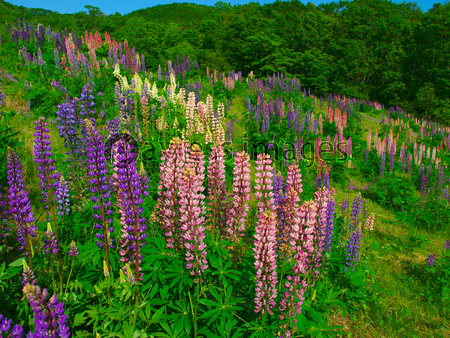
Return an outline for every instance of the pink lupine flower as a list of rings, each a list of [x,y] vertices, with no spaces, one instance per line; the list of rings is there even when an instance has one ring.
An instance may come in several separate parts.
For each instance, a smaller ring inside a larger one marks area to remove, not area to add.
[[[318,269],[320,266],[322,258],[322,253],[325,245],[325,241],[327,225],[327,210],[329,189],[323,188],[317,190],[315,194],[315,203],[317,210],[315,226],[314,237],[314,252],[309,263],[313,264],[312,271],[313,276],[316,277],[318,273]]]
[[[263,314],[267,311],[270,315],[274,314],[272,310],[276,305],[275,301],[277,296],[277,273],[276,269],[277,265],[276,240],[276,217],[272,210],[270,210],[259,213],[258,220],[256,228],[254,253],[256,274],[256,281],[255,314],[260,312]]]
[[[159,203],[159,214],[162,225],[165,231],[166,243],[167,247],[174,248],[174,243],[179,250],[180,234],[178,227],[180,214],[179,211],[179,199],[178,192],[181,182],[182,174],[186,166],[187,156],[187,151],[190,144],[179,138],[174,138],[171,141],[168,149],[163,152],[162,161],[160,168],[160,179],[158,203]]]
[[[211,226],[214,231],[224,232],[222,228],[224,219],[225,209],[226,188],[225,167],[225,162],[223,148],[221,145],[216,144],[212,146],[209,159],[208,172],[208,204],[210,208],[210,216]]]
[[[184,245],[186,249],[186,258],[187,264],[186,268],[189,270],[191,275],[196,277],[196,282],[202,281],[201,277],[203,273],[208,267],[208,263],[206,259],[206,245],[204,242],[205,237],[204,216],[204,211],[201,205],[205,197],[202,193],[203,188],[199,179],[192,168],[187,167],[182,176],[179,194],[180,198],[180,228],[184,241]]]
[[[297,164],[292,164],[288,169],[287,174],[287,178],[286,182],[287,182],[286,187],[286,191],[287,191],[291,188],[290,187],[294,188],[297,193],[299,196],[303,192],[302,187],[302,176]]]
[[[369,231],[371,231],[373,230],[374,220],[375,222],[375,217],[374,213],[371,213],[367,219],[365,225],[365,229]]]
[[[239,237],[244,236],[243,232],[245,229],[245,220],[249,207],[247,202],[250,200],[250,170],[249,155],[243,151],[236,154],[235,158],[234,177],[233,186],[232,205],[228,213],[227,230],[230,240],[235,243],[239,242]]]
[[[255,183],[256,183],[255,188],[256,192],[255,195],[258,201],[257,208],[258,206],[258,213],[262,213],[271,210],[275,214],[274,198],[272,176],[273,178],[273,168],[271,165],[272,162],[269,155],[265,154],[259,154],[257,158],[256,164]]]

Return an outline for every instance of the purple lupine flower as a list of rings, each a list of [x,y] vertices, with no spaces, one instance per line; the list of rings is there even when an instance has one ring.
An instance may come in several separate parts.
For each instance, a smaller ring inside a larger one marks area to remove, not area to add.
[[[90,177],[89,182],[91,184],[90,191],[92,194],[91,200],[95,203],[93,215],[97,222],[93,226],[101,231],[94,236],[99,239],[96,243],[99,248],[104,248],[107,262],[109,269],[109,259],[107,247],[112,247],[114,241],[110,236],[114,231],[112,224],[112,215],[113,211],[111,207],[112,203],[110,200],[111,190],[107,175],[108,171],[105,155],[105,146],[102,137],[95,126],[86,118],[87,143],[88,173]]]
[[[444,250],[450,250],[450,240],[446,240],[444,244]]]
[[[346,267],[344,267],[344,271],[346,271],[347,267],[351,267],[353,272],[353,267],[355,267],[359,257],[359,249],[361,237],[362,235],[360,230],[359,228],[353,231],[350,239],[347,245],[346,252]]]
[[[35,123],[35,128],[36,132],[34,133],[35,139],[34,151],[33,153],[35,162],[38,164],[38,168],[41,188],[42,188],[43,200],[46,210],[50,204],[54,208],[53,193],[52,188],[56,188],[58,184],[58,175],[55,171],[55,167],[53,164],[54,160],[52,158],[52,149],[50,140],[49,129],[47,128],[47,124],[44,117],[40,117]],[[55,227],[55,234],[58,241],[58,232]]]
[[[70,244],[70,249],[68,255],[72,257],[74,257],[78,255],[79,254],[78,249],[76,243],[72,240]]]
[[[368,162],[368,160],[369,150],[370,149],[366,148],[365,153],[365,159],[366,165]]]
[[[427,187],[428,181],[428,176],[424,174],[422,175],[421,184],[421,198],[422,208],[424,208],[425,204],[425,200],[427,196],[427,192],[428,186]]]
[[[57,186],[55,192],[55,199],[58,205],[57,206],[58,211],[57,213],[60,217],[59,221],[60,219],[66,215],[70,213],[69,187],[67,182],[62,175],[59,174],[59,180],[57,180],[58,185]]]
[[[33,285],[35,285],[37,281],[34,275],[34,273],[32,269],[28,266],[25,260],[22,260],[23,269],[22,276],[22,287],[23,287],[28,284]]]
[[[4,335],[0,334],[1,337],[12,338],[22,338],[24,335],[24,331],[22,326],[18,324],[15,324],[10,334],[8,335],[7,333],[10,329],[12,320],[9,320],[1,314],[0,315],[0,333],[4,333],[7,335]]]
[[[203,200],[205,198],[202,192],[205,188],[202,186],[201,173],[196,174],[194,168],[187,167],[183,174],[179,192],[180,198],[180,228],[186,249],[186,259],[187,263],[186,268],[190,270],[190,274],[196,278],[194,282],[203,281],[202,275],[208,267],[206,246],[204,242],[205,236],[204,217],[205,209]]]
[[[276,306],[275,301],[277,297],[277,272],[276,234],[277,230],[276,225],[276,216],[271,209],[265,209],[259,212],[255,236],[254,252],[256,275],[256,282],[255,313],[263,313],[268,312],[271,316],[273,313],[272,309]],[[262,161],[265,158],[261,157]]]
[[[144,233],[146,228],[145,219],[141,216],[144,208],[140,206],[143,203],[140,178],[135,165],[136,164],[135,155],[132,151],[134,147],[121,139],[117,145],[117,158],[115,165],[118,177],[117,179],[120,190],[121,208],[121,212],[124,217],[121,221],[122,225],[122,235],[120,255],[122,256],[121,260],[124,264],[127,263],[134,268],[134,277],[136,281],[141,280],[143,276],[139,272],[141,269],[140,264],[142,260],[141,248],[144,244],[144,239],[148,236]]]
[[[58,300],[55,294],[48,300],[47,299],[48,293],[46,289],[41,290],[39,286],[27,284],[23,289],[23,293],[27,298],[34,313],[34,320],[36,331],[33,337],[54,337],[67,338],[70,336],[69,329],[66,322],[68,316],[64,314],[63,303]]]
[[[352,207],[350,221],[350,226],[352,230],[354,230],[359,227],[360,220],[359,222],[359,217],[361,213],[363,202],[360,192],[355,198],[352,204]]]
[[[326,252],[330,252],[331,248],[331,244],[333,236],[334,225],[335,207],[335,193],[334,189],[331,189],[328,196],[328,201],[326,209],[326,223],[325,240],[324,238]]]
[[[384,175],[385,169],[385,158],[386,154],[385,151],[382,151],[381,155],[380,170],[380,175]]]
[[[394,168],[395,156],[395,142],[392,142],[391,146],[390,157],[390,171],[392,172]]]
[[[8,148],[7,169],[7,176],[9,188],[9,198],[10,214],[12,215],[17,226],[17,238],[20,244],[19,250],[27,249],[26,255],[30,255],[32,251],[31,237],[36,237],[36,232],[37,228],[33,225],[34,219],[29,199],[23,182],[22,167],[18,156],[12,149]]]
[[[91,119],[95,113],[95,110],[91,109],[95,104],[94,100],[94,96],[92,94],[93,90],[90,86],[90,81],[89,83],[84,86],[83,85],[82,91],[80,97],[80,114],[83,118],[84,119]]]
[[[50,223],[47,223],[47,228],[46,235],[44,240],[45,246],[44,244],[46,254],[57,254],[58,252],[58,247],[56,239],[52,229]]]
[[[435,261],[436,255],[432,254],[430,254],[427,260],[427,265],[431,267],[433,267]]]
[[[280,175],[275,175],[274,180],[274,186],[273,190],[274,192],[274,196],[275,206],[279,206],[281,203],[284,197],[283,184],[283,177]]]
[[[11,230],[7,227],[7,224],[10,218],[9,215],[9,210],[7,210],[7,203],[5,199],[4,201],[1,191],[1,185],[0,188],[0,245],[3,250],[8,251],[9,249],[7,246],[7,237],[11,234],[7,233]]]

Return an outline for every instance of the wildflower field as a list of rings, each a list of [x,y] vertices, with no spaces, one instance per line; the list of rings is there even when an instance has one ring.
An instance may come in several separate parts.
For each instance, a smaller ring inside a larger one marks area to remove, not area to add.
[[[5,25],[7,33],[0,42],[0,337],[209,337],[450,337],[450,167],[450,127],[393,107],[335,93],[318,96],[296,78],[279,72],[261,78],[235,70],[215,70],[183,54],[153,70],[146,67],[146,57],[126,41],[117,41],[106,32],[87,32],[82,36],[19,20]]]

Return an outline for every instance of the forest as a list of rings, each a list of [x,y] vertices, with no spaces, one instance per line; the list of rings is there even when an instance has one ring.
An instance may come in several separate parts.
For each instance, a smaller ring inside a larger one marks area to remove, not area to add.
[[[128,40],[131,45],[144,54],[149,68],[154,69],[179,55],[188,55],[197,60],[200,65],[223,71],[238,69],[248,74],[251,70],[259,78],[279,71],[297,78],[317,95],[323,96],[333,93],[377,101],[386,106],[399,106],[415,114],[443,122],[450,120],[450,60],[450,4],[434,4],[430,10],[424,13],[414,2],[399,4],[383,0],[362,0],[333,2],[316,6],[311,3],[305,4],[299,1],[277,1],[271,4],[252,3],[232,6],[224,2],[219,2],[213,7],[186,3],[180,4],[160,5],[139,10],[126,15],[119,14],[104,15],[98,7],[86,6],[86,11],[73,14],[61,14],[37,8],[33,9],[14,6],[2,0],[0,6],[3,21],[11,22],[20,17],[36,24],[40,23],[62,31],[66,28],[80,36],[86,31],[107,32],[118,41]],[[0,27],[0,35],[4,36],[6,27]]]

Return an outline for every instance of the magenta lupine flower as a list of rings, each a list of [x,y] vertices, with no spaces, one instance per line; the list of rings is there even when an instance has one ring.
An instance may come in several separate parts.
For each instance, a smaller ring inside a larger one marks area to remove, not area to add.
[[[208,205],[210,209],[210,215],[211,226],[214,231],[223,232],[223,221],[225,218],[225,206],[226,190],[225,167],[225,161],[223,147],[218,144],[212,146],[209,159],[208,172]]]
[[[390,156],[390,171],[392,172],[394,168],[395,156],[395,144],[393,141],[391,145]]]
[[[227,230],[230,240],[235,243],[238,242],[240,237],[244,236],[245,224],[245,219],[249,209],[248,202],[251,198],[250,193],[250,170],[249,155],[243,151],[236,154],[235,161],[233,187],[232,204],[228,213]]]
[[[90,191],[92,194],[91,200],[95,203],[93,208],[95,213],[93,215],[96,220],[94,227],[101,231],[94,236],[99,239],[96,243],[99,248],[104,248],[109,268],[109,260],[107,247],[113,247],[113,240],[110,235],[115,231],[112,225],[112,215],[113,211],[111,207],[112,203],[110,200],[111,193],[110,192],[111,188],[108,179],[108,169],[105,156],[105,148],[103,138],[99,133],[96,127],[86,118],[87,146],[87,154],[89,182],[91,184]]]
[[[180,235],[179,228],[179,201],[178,192],[181,182],[181,177],[186,165],[187,157],[187,149],[190,144],[179,138],[174,138],[170,143],[169,148],[163,152],[162,161],[160,168],[160,182],[158,194],[158,199],[161,222],[164,227],[167,247],[174,248],[174,243],[179,248]]]
[[[352,155],[352,139],[350,136],[347,142],[347,154],[351,159]]]
[[[9,199],[10,213],[13,217],[17,227],[17,239],[20,243],[19,250],[22,250],[26,248],[26,255],[32,254],[31,253],[32,248],[31,237],[36,237],[36,232],[37,228],[33,225],[34,219],[29,199],[23,183],[22,167],[18,155],[10,148],[8,149],[7,168],[7,176],[9,187],[9,193],[8,197]]]
[[[256,281],[255,314],[260,312],[263,314],[267,311],[270,315],[274,314],[272,310],[276,305],[275,301],[277,296],[277,270],[276,235],[277,231],[276,226],[276,216],[271,209],[259,213],[256,227],[255,242],[253,250],[254,252],[256,275]]]
[[[0,337],[11,338],[22,338],[24,335],[24,331],[22,326],[18,324],[15,324],[10,334],[7,334],[11,328],[11,326],[12,320],[9,320],[1,314],[0,315]],[[1,334],[4,333],[5,335]]]
[[[257,206],[258,208],[258,213],[262,213],[271,210],[276,216],[272,177],[273,177],[273,168],[271,165],[272,162],[269,155],[265,154],[259,154],[257,158],[256,164],[255,183],[256,183],[255,188],[256,191],[255,195],[258,202]]]
[[[194,282],[203,281],[201,277],[204,272],[208,267],[206,246],[204,242],[205,237],[204,216],[204,209],[201,205],[205,197],[202,193],[204,188],[201,184],[201,181],[191,167],[187,167],[183,174],[179,193],[180,197],[180,228],[186,250],[186,259],[187,263],[186,268],[190,270],[190,274],[196,278]]]
[[[70,335],[69,329],[66,322],[68,316],[64,314],[63,303],[58,300],[55,294],[48,300],[47,299],[48,293],[46,289],[41,290],[39,286],[27,284],[23,289],[23,293],[27,298],[33,310],[34,314],[35,333],[30,335],[34,337],[53,337],[68,338]]]
[[[72,240],[69,249],[70,247],[68,254],[69,256],[73,257],[78,255],[79,254],[78,249],[76,243]]]
[[[52,229],[50,223],[47,224],[47,228],[46,235],[44,240],[45,246],[44,244],[46,254],[57,254],[58,252],[58,248],[55,236]]]
[[[427,260],[427,265],[431,267],[433,267],[435,261],[436,255],[432,254],[430,254]]]
[[[120,223],[123,225],[120,255],[122,256],[121,260],[124,264],[128,263],[133,266],[136,281],[143,278],[139,272],[141,269],[140,265],[142,258],[140,251],[146,237],[145,231],[146,227],[145,222],[145,218],[141,216],[144,208],[140,206],[143,202],[142,198],[141,185],[139,174],[137,173],[135,155],[132,151],[132,146],[122,140],[118,141],[117,156],[117,161],[115,165],[117,170],[119,186],[121,190],[122,212],[126,219]]]

